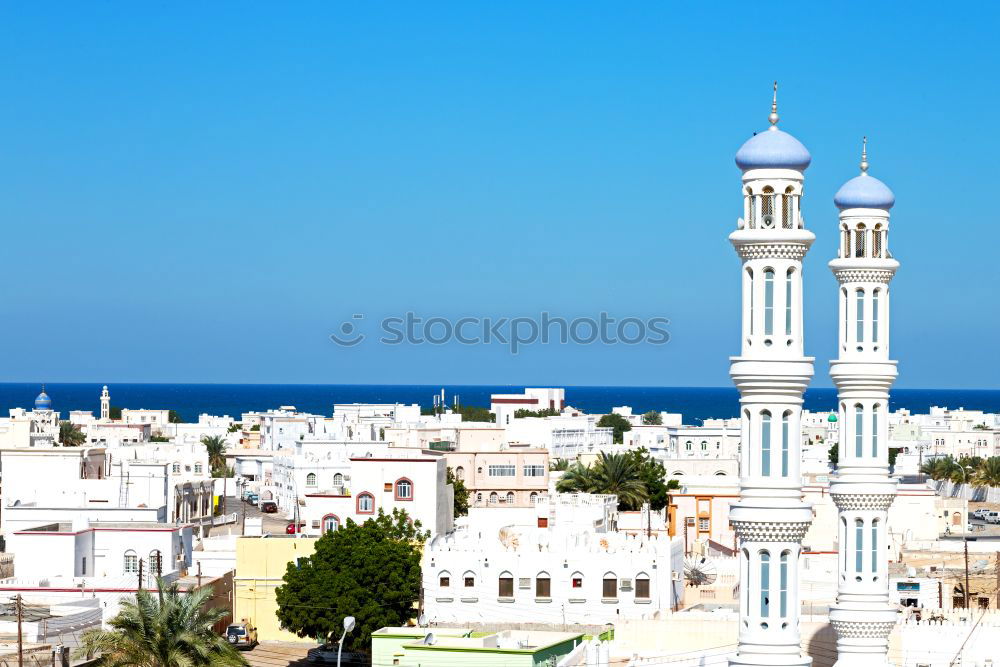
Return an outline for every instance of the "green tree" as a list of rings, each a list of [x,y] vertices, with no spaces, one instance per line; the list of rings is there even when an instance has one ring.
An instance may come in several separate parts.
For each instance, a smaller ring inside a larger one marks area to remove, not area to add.
[[[662,425],[662,414],[658,411],[648,411],[642,415],[642,423],[645,425]]]
[[[837,443],[828,448],[828,460],[835,468],[838,464],[839,460],[839,447]]]
[[[568,469],[570,464],[569,459],[551,459],[549,465],[550,471],[564,471]]]
[[[260,424],[258,423],[252,425],[250,431],[253,432],[259,432],[260,430]]]
[[[593,492],[593,476],[591,468],[582,464],[579,460],[565,468],[565,471],[556,484],[556,490],[560,492],[573,493],[589,493]]]
[[[977,487],[1000,487],[1000,457],[994,456],[985,459],[975,471],[972,478],[972,484]]]
[[[59,443],[65,447],[82,445],[87,439],[77,426],[68,421],[60,421]]]
[[[661,510],[669,504],[669,490],[679,488],[679,482],[675,480],[666,481],[666,472],[661,462],[653,458],[645,448],[630,451],[625,454],[639,470],[639,477],[647,489],[648,501],[653,510]],[[629,505],[621,509],[636,511],[641,508],[641,504],[634,506]]]
[[[395,509],[389,516],[380,509],[378,516],[359,524],[348,518],[338,530],[325,533],[315,544],[314,553],[288,565],[282,584],[276,591],[277,616],[282,626],[300,636],[325,640],[338,639],[345,616],[354,616],[357,624],[355,630],[347,635],[344,648],[365,653],[370,652],[370,636],[373,631],[386,626],[401,626],[414,617],[421,587],[421,549],[427,533],[421,532],[419,522],[411,523],[405,512]]]
[[[609,427],[613,428],[613,443],[623,443],[623,433],[631,430],[632,427],[628,420],[622,416],[614,413],[610,413],[601,417],[597,424],[598,427]]]
[[[547,408],[545,409],[535,411],[527,409],[516,409],[514,416],[516,418],[523,418],[536,417],[541,418],[551,416],[558,416],[561,412],[554,408]]]
[[[243,428],[241,423],[234,423],[229,426],[229,427],[227,431],[229,434],[234,433],[239,431]]]
[[[181,417],[177,411],[172,409],[168,411],[168,421],[171,423],[185,423]]]
[[[120,420],[122,417],[122,408],[117,406],[109,406],[109,418],[112,420]]]
[[[216,472],[225,473],[227,470],[227,464],[225,455],[226,449],[226,441],[220,436],[204,436],[200,442],[205,446],[208,456],[208,463],[214,477],[220,477],[224,474],[216,474]]]
[[[91,629],[82,634],[80,648],[74,653],[75,657],[99,654],[98,664],[109,667],[157,667],[246,666],[246,661],[225,639],[214,631],[213,625],[226,616],[226,609],[206,607],[213,592],[211,588],[203,588],[182,596],[176,583],[168,585],[160,578],[157,593],[139,590],[134,601],[127,598],[121,600],[119,613],[108,621],[109,630]]]
[[[469,493],[462,480],[456,478],[451,467],[447,467],[447,482],[453,485],[454,497],[454,513],[455,517],[468,515],[469,505]]]
[[[618,495],[619,509],[637,509],[649,499],[649,490],[642,477],[641,467],[627,454],[608,454],[601,451],[593,467],[593,493]]]
[[[150,442],[158,443],[169,442],[171,438],[157,434],[150,436]]]

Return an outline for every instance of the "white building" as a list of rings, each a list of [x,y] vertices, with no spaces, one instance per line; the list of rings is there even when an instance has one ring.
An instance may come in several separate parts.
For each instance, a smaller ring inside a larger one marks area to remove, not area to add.
[[[507,427],[512,421],[517,410],[529,410],[533,412],[546,411],[561,411],[565,406],[565,390],[561,388],[526,388],[522,394],[492,394],[490,410],[496,417],[496,424]]]

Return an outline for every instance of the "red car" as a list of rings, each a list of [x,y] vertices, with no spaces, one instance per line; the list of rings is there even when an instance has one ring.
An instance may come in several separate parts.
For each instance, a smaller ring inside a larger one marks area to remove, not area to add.
[[[296,531],[294,523],[289,523],[286,527],[286,534],[293,535],[291,534],[301,533],[305,527],[305,523],[300,523],[298,527],[298,531]]]

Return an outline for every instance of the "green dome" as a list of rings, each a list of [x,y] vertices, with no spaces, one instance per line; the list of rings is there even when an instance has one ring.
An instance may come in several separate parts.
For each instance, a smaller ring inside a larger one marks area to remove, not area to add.
[[[826,421],[831,422],[836,422],[838,421],[838,417],[834,414],[831,413]]]

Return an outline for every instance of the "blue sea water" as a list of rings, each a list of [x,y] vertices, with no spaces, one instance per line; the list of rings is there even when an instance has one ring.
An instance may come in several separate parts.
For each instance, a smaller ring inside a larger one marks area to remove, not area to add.
[[[126,408],[175,409],[185,421],[196,421],[199,414],[229,415],[235,417],[246,411],[271,409],[290,404],[300,410],[320,414],[331,414],[333,403],[417,403],[428,408],[443,386],[415,385],[274,385],[252,384],[111,384],[112,405]],[[636,412],[655,410],[683,413],[685,423],[696,424],[705,418],[738,416],[738,394],[735,388],[629,387],[566,386],[566,403],[589,413],[607,413],[614,407],[628,405]],[[914,412],[926,412],[931,405],[1000,412],[1000,390],[955,390],[897,389],[891,393],[890,409],[907,408]],[[89,410],[99,414],[100,384],[74,383],[50,383],[45,386],[55,408],[65,417],[70,410]],[[447,404],[456,393],[464,405],[488,406],[490,394],[520,392],[521,386],[445,386]],[[15,407],[31,408],[41,385],[21,383],[0,383],[0,416]],[[815,411],[833,409],[836,403],[836,390],[831,388],[817,388],[806,391],[804,407]]]

